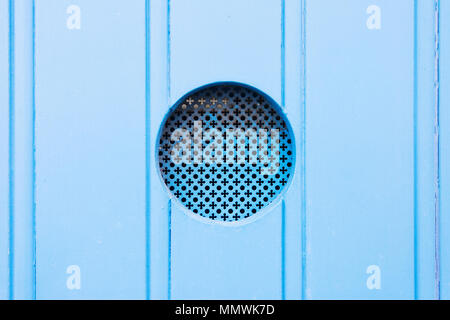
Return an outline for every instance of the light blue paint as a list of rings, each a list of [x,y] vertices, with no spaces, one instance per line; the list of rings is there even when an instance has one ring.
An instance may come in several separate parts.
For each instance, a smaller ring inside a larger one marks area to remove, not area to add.
[[[303,84],[302,67],[302,47],[301,42],[303,29],[301,17],[304,3],[297,1],[285,1],[284,32],[284,44],[285,48],[284,53],[285,66],[284,77],[284,94],[285,98],[284,109],[293,129],[296,145],[296,161],[292,183],[285,195],[284,200],[284,233],[282,240],[284,244],[284,269],[282,281],[284,282],[284,298],[289,299],[302,299],[302,229],[304,225],[303,209],[301,204],[303,203],[302,185],[302,168],[304,164],[303,141],[304,118],[302,108],[302,88]]]
[[[33,1],[16,1],[11,8],[11,24],[14,37],[10,47],[11,87],[10,118],[10,289],[10,298],[19,299],[33,299],[35,295],[34,235],[33,188],[33,47]]]
[[[280,62],[281,30],[280,1],[265,1],[263,6],[260,1],[251,0],[243,1],[208,1],[196,0],[191,2],[177,1],[171,1],[171,77],[172,81],[171,90],[171,99],[172,103],[191,90],[206,84],[221,81],[233,81],[245,83],[255,87],[271,96],[277,103],[281,104]]]
[[[148,164],[150,172],[150,195],[149,199],[150,207],[150,231],[149,235],[150,247],[150,299],[168,299],[169,297],[169,229],[169,199],[158,176],[158,167],[154,160],[155,150],[157,143],[156,139],[160,125],[169,107],[168,72],[168,39],[167,35],[168,31],[168,4],[167,0],[152,0],[150,10],[150,59],[149,63],[150,73],[150,131],[149,135],[150,141],[150,147],[147,151],[149,159]]]
[[[450,154],[450,3],[447,1],[440,1],[440,24],[439,28],[440,34],[440,71],[439,69],[440,81],[440,166],[441,164],[440,179],[441,186],[440,195],[440,245],[439,255],[441,263],[440,270],[440,293],[442,299],[450,299],[450,202],[450,168],[449,164]]]
[[[260,1],[239,1],[213,2],[204,0],[189,1],[171,1],[171,100],[176,101],[187,92],[205,84],[220,81],[233,81],[242,82],[255,87],[270,96],[280,104],[281,96],[280,72],[281,68],[281,1],[266,1],[262,6]],[[281,208],[280,204],[264,217],[249,224],[233,228],[216,225],[209,225],[189,218],[180,207],[172,203],[172,295],[173,299],[186,298],[281,298],[281,244]]]
[[[145,82],[145,129],[146,133],[145,142],[145,162],[146,166],[145,179],[145,205],[146,243],[146,279],[145,277],[146,285],[146,299],[150,300],[150,240],[149,236],[150,228],[150,193],[151,187],[149,161],[151,156],[150,151],[151,142],[150,137],[150,0],[145,0],[145,66],[146,77]]]
[[[0,298],[50,299],[103,298],[276,298],[326,298],[411,299],[450,298],[450,221],[448,193],[450,182],[449,157],[450,115],[448,111],[450,86],[450,5],[447,1],[429,0],[316,0],[212,1],[154,0],[124,1],[52,0],[9,1],[0,2]],[[233,228],[199,222],[187,215],[175,201],[170,202],[160,180],[154,158],[158,129],[170,106],[190,90],[218,81],[238,81],[258,88],[282,105],[295,135],[297,159],[292,183],[279,205],[258,220]],[[382,8],[382,30],[366,30],[366,8],[373,3]],[[76,3],[82,10],[82,30],[66,30],[67,6]],[[81,266],[81,290],[66,289],[66,267],[73,264]],[[381,290],[366,289],[366,268],[373,263],[381,267]],[[440,2],[439,70],[435,68],[435,3]],[[440,149],[436,149],[435,123],[440,123]],[[437,87],[439,93],[440,118],[435,118]],[[35,52],[33,48],[33,5],[35,1]],[[438,70],[440,88],[433,84]],[[10,20],[9,3],[15,4]],[[9,85],[10,70],[13,82]]]
[[[435,254],[434,250],[435,236],[434,212],[435,208],[434,187],[434,124],[435,118],[434,105],[435,101],[434,80],[435,67],[434,58],[434,36],[435,32],[434,23],[435,16],[434,3],[427,0],[418,0],[416,8],[416,35],[415,96],[415,122],[415,157],[416,161],[415,170],[415,248],[416,252],[415,261],[415,299],[436,299],[435,290],[436,285],[435,278]]]
[[[14,215],[13,211],[14,205],[13,206],[14,194],[14,176],[13,172],[14,166],[14,101],[14,46],[15,35],[14,32],[14,2],[11,0],[9,2],[9,50],[8,56],[9,86],[9,97],[8,101],[9,105],[8,152],[8,180],[9,184],[8,203],[8,280],[8,294],[10,300],[14,298],[14,253],[13,244],[14,246]]]
[[[281,53],[280,57],[281,63],[281,106],[284,110],[286,101],[286,4],[285,0],[281,0]],[[281,300],[286,300],[286,203],[283,197],[281,205],[281,271]]]
[[[441,132],[440,127],[440,108],[441,110],[440,101],[441,103],[440,95],[441,91],[440,86],[440,74],[441,70],[440,59],[440,24],[440,0],[434,0],[434,7],[435,14],[434,23],[435,29],[434,64],[435,69],[434,76],[434,131],[434,197],[435,203],[434,207],[435,244],[434,248],[435,256],[435,295],[439,300],[441,297],[441,257],[440,253],[441,237],[440,231],[441,227],[440,221],[441,211],[441,159],[440,154],[441,150],[440,137]]]
[[[8,1],[1,1],[0,4],[0,299],[9,299],[9,256],[8,252],[9,246],[9,5]]]
[[[145,1],[126,2],[120,1],[38,1],[36,5],[36,203],[37,237],[37,299],[119,298],[145,299],[146,288],[145,201],[145,70]],[[66,26],[67,8],[72,3],[81,7],[81,30],[69,30]],[[81,270],[81,290],[69,290],[66,286],[68,265],[78,265]]]
[[[323,1],[307,1],[306,122],[306,154],[307,280],[306,299],[332,298],[384,299],[395,298],[410,299],[414,297],[414,82],[414,1],[376,1],[382,9],[382,30],[367,30],[365,9],[374,2],[355,0],[343,2],[321,0]],[[369,290],[366,286],[366,270],[369,265],[378,265],[381,269],[381,290]]]

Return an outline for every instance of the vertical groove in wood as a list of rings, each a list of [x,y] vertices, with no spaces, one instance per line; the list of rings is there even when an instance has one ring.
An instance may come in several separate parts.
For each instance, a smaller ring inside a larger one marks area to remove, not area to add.
[[[300,62],[301,68],[301,102],[300,100],[301,108],[301,175],[301,220],[301,250],[302,272],[301,276],[302,278],[301,296],[303,300],[306,299],[307,275],[306,271],[307,269],[307,260],[306,247],[307,249],[306,220],[306,147],[305,149],[306,141],[306,0],[302,0],[301,7],[301,58]]]
[[[166,110],[170,108],[172,103],[171,98],[171,49],[170,20],[170,0],[167,0],[167,62],[167,96],[168,102]],[[171,298],[171,289],[172,291],[171,284],[172,286],[171,279],[171,272],[172,272],[171,268],[172,262],[171,264],[172,256],[171,247],[172,243],[171,238],[172,234],[171,232],[172,224],[171,226],[172,220],[172,209],[171,198],[168,201],[168,242],[167,246],[168,250],[168,278],[167,283],[168,281],[167,288],[168,286],[167,299],[170,300]]]
[[[13,159],[14,147],[14,76],[14,0],[9,0],[9,55],[8,59],[9,65],[9,139],[8,143],[9,147],[8,162],[9,196],[9,204],[8,208],[9,222],[9,235],[8,240],[9,244],[8,253],[9,289],[9,300],[14,298],[14,247],[13,209],[14,199],[14,184],[13,173],[14,163]]]
[[[414,220],[414,283],[415,299],[436,299],[436,285],[435,270],[436,266],[435,243],[435,157],[434,136],[435,114],[434,106],[435,98],[434,78],[435,74],[435,3],[425,0],[415,0],[415,7],[415,31],[414,98]]]
[[[10,299],[35,299],[35,275],[34,194],[34,70],[34,1],[29,1],[10,1],[10,121],[10,138],[9,143],[10,155],[9,164],[10,186],[10,259],[9,263],[10,273]]]
[[[414,96],[414,100],[413,125],[414,129],[413,133],[414,147],[413,155],[414,159],[414,184],[413,188],[414,196],[414,298],[417,299],[418,293],[418,245],[417,241],[418,237],[418,207],[417,200],[418,196],[417,185],[417,168],[418,164],[417,157],[417,117],[418,99],[417,95],[418,87],[418,81],[417,66],[418,54],[417,41],[418,33],[417,0],[414,0],[414,90],[413,94]]]
[[[439,299],[445,300],[450,298],[450,200],[449,196],[450,184],[450,168],[449,164],[450,154],[450,114],[449,110],[450,102],[450,5],[448,1],[435,0],[435,53],[436,57],[435,62],[435,112],[436,116],[435,133],[437,137],[435,144],[435,160],[438,164],[435,174],[436,176],[436,191],[440,193],[436,197],[437,204],[435,212],[436,239],[435,250],[436,260],[438,264],[436,267],[436,289]]]
[[[301,299],[303,283],[303,259],[302,255],[303,247],[304,215],[303,196],[304,163],[303,134],[304,127],[303,123],[302,98],[302,91],[303,81],[302,76],[303,64],[302,57],[303,35],[302,19],[303,1],[294,2],[288,1],[282,1],[282,60],[281,105],[293,129],[295,144],[295,168],[292,182],[284,196],[282,204],[282,239],[283,249],[282,254],[283,264],[282,291],[284,299]]]
[[[0,1],[0,300],[4,300],[9,298],[9,202],[9,119],[10,121],[9,112],[9,86],[10,73],[9,68],[9,21],[9,1]]]
[[[169,106],[169,72],[168,68],[169,34],[168,26],[169,20],[169,7],[168,0],[150,1],[150,59],[150,96],[149,100],[150,106],[149,155],[149,176],[151,187],[149,200],[150,234],[149,246],[150,258],[150,299],[168,299],[169,289],[169,261],[170,257],[169,238],[170,219],[168,214],[170,209],[168,196],[162,185],[158,171],[158,164],[155,159],[158,143],[157,138],[160,126]]]
[[[36,65],[35,42],[35,1],[37,0],[32,0],[32,67],[32,196],[32,238],[32,257],[33,267],[32,284],[33,286],[32,291],[33,299],[36,300],[36,288],[37,284],[36,271],[37,260],[36,249],[36,241],[37,243],[36,234],[36,157],[35,159],[36,143],[35,133],[36,124],[35,91],[36,87],[35,76]]]
[[[145,250],[146,264],[146,273],[145,277],[146,281],[146,299],[150,300],[150,225],[150,195],[151,189],[150,168],[149,168],[151,153],[151,147],[150,111],[150,0],[145,0],[145,64],[146,68],[145,83],[145,126],[145,132],[146,136],[145,143],[146,143],[145,150],[145,182],[145,204],[146,242]]]
[[[440,257],[440,123],[439,119],[440,115],[440,76],[439,72],[440,64],[440,43],[439,45],[440,37],[439,30],[440,24],[440,15],[439,11],[440,7],[440,0],[435,0],[435,75],[434,83],[435,91],[435,125],[434,129],[435,141],[435,161],[434,165],[435,171],[435,209],[434,213],[435,233],[435,276],[436,282],[435,295],[437,299],[440,299]]]
[[[281,59],[280,63],[281,67],[281,106],[282,110],[285,110],[286,104],[286,98],[285,94],[286,88],[286,38],[285,29],[286,25],[285,4],[285,0],[281,0]],[[281,249],[281,299],[284,300],[286,299],[286,212],[285,199],[283,196],[281,207]]]

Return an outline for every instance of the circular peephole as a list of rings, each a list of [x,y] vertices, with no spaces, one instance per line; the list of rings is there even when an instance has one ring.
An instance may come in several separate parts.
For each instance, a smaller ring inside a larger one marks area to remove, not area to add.
[[[162,179],[172,196],[191,212],[211,221],[234,222],[249,218],[275,202],[288,185],[294,169],[295,155],[294,139],[291,128],[280,107],[270,98],[253,88],[233,83],[211,85],[195,90],[178,101],[166,117],[159,133],[159,144],[157,158]]]

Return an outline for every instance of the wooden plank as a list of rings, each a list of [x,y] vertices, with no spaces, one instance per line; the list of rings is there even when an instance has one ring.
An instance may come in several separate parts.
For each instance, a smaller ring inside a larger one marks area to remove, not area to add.
[[[183,1],[171,1],[170,12],[170,102],[174,103],[182,96],[195,88],[212,82],[223,81],[236,81],[251,85],[263,91],[281,104],[281,1],[267,1],[263,5],[257,0],[212,2],[207,0]],[[248,224],[232,227],[201,222],[186,215],[176,202],[172,202],[171,218],[171,294],[174,299],[205,298],[210,299],[231,298],[235,299],[244,298],[252,299],[259,298],[282,298],[281,213],[281,203],[266,215]]]
[[[63,1],[36,1],[36,173],[37,263],[37,299],[78,299],[99,298],[103,299],[146,298],[145,265],[145,93],[145,1]]]
[[[35,265],[34,246],[35,242],[34,227],[35,222],[34,217],[34,164],[33,147],[34,141],[33,118],[34,111],[33,96],[33,6],[31,1],[14,1],[11,12],[14,39],[11,48],[13,57],[11,62],[12,74],[11,83],[13,88],[10,121],[11,128],[10,149],[11,162],[10,175],[11,182],[10,189],[11,220],[10,239],[10,297],[16,299],[35,299]]]
[[[9,203],[9,3],[3,0],[0,4],[0,156],[0,248],[0,301],[9,298]]]
[[[285,21],[285,71],[284,81],[285,109],[292,126],[296,143],[296,162],[295,173],[292,183],[285,196],[285,221],[284,226],[285,232],[283,236],[284,248],[283,254],[284,258],[284,294],[283,298],[290,299],[303,299],[303,272],[302,274],[304,245],[303,240],[304,212],[304,188],[303,184],[304,172],[304,118],[303,89],[304,85],[303,72],[303,65],[304,31],[303,27],[304,1],[286,1],[284,13]]]
[[[415,117],[416,125],[415,139],[416,143],[415,153],[416,163],[415,176],[416,182],[415,219],[415,244],[416,248],[415,267],[415,273],[416,299],[432,299],[436,297],[435,264],[435,223],[434,219],[435,205],[435,185],[434,174],[435,170],[434,139],[434,131],[435,111],[433,107],[435,100],[434,80],[435,68],[434,52],[435,40],[434,20],[435,16],[434,2],[425,0],[418,0],[416,7],[416,63],[415,67],[416,77],[416,113]]]
[[[37,298],[333,298],[450,298],[448,192],[450,177],[448,167],[449,105],[449,4],[440,0],[440,18],[439,165],[435,137],[435,1],[377,0],[381,11],[381,30],[367,30],[369,1],[349,0],[344,4],[324,0],[259,2],[255,0],[219,2],[171,0],[140,0],[126,5],[118,1],[36,1],[36,164],[33,158],[33,2],[14,2],[15,49],[11,168],[9,164],[9,92],[8,1],[0,2],[0,247],[0,298],[23,298],[35,298],[33,185],[36,172],[37,256]],[[176,202],[170,202],[158,176],[155,158],[157,132],[169,107],[190,90],[207,83],[232,80],[250,84],[269,94],[283,107],[294,130],[297,159],[294,180],[281,203],[271,213],[247,225],[232,228],[199,222],[187,216]],[[366,269],[373,264],[381,269],[381,289],[368,290]],[[67,29],[68,7],[74,5],[81,7],[81,29]],[[67,281],[79,266],[81,271],[81,289],[67,287]],[[303,53],[301,14],[306,13],[306,58]],[[12,248],[9,260],[9,200],[12,199]],[[302,62],[306,62],[306,84],[303,80]],[[440,190],[437,184],[436,173],[440,173]]]
[[[374,3],[369,1],[351,0],[344,2],[320,0],[307,2],[306,103],[306,170],[307,275],[306,294],[308,299],[327,298],[352,298],[365,299],[414,298],[414,72],[414,2],[407,0],[392,1],[384,0],[377,1],[377,7],[369,7]],[[381,10],[381,29],[377,29],[377,9]]]
[[[450,4],[446,1],[439,1],[440,5],[439,10],[439,17],[440,21],[439,30],[440,47],[439,58],[439,78],[440,84],[439,97],[440,133],[440,176],[441,180],[440,191],[440,210],[439,214],[440,223],[439,238],[440,270],[440,298],[445,299],[450,299],[450,220],[449,216],[450,212],[450,200],[449,196],[450,186],[450,167],[448,163],[450,158],[450,113],[449,109],[450,103],[450,21],[449,17],[450,11]]]
[[[148,137],[149,145],[148,154],[149,175],[148,179],[149,193],[150,243],[150,290],[149,294],[151,299],[169,299],[169,213],[169,200],[167,194],[162,185],[158,175],[159,166],[155,159],[157,144],[157,135],[162,121],[169,107],[168,64],[168,9],[169,4],[167,0],[150,1],[150,55],[149,59],[150,67],[150,97],[148,121]]]

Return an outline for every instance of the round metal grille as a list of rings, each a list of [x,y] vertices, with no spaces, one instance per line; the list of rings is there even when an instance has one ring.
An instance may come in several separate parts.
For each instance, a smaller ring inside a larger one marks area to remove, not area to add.
[[[186,208],[197,215],[213,220],[231,222],[248,218],[266,207],[276,199],[287,185],[293,172],[294,162],[294,145],[291,130],[279,107],[271,100],[255,90],[248,87],[235,84],[222,84],[211,86],[195,91],[178,102],[167,116],[160,131],[159,137],[158,160],[161,177],[173,196]]]

